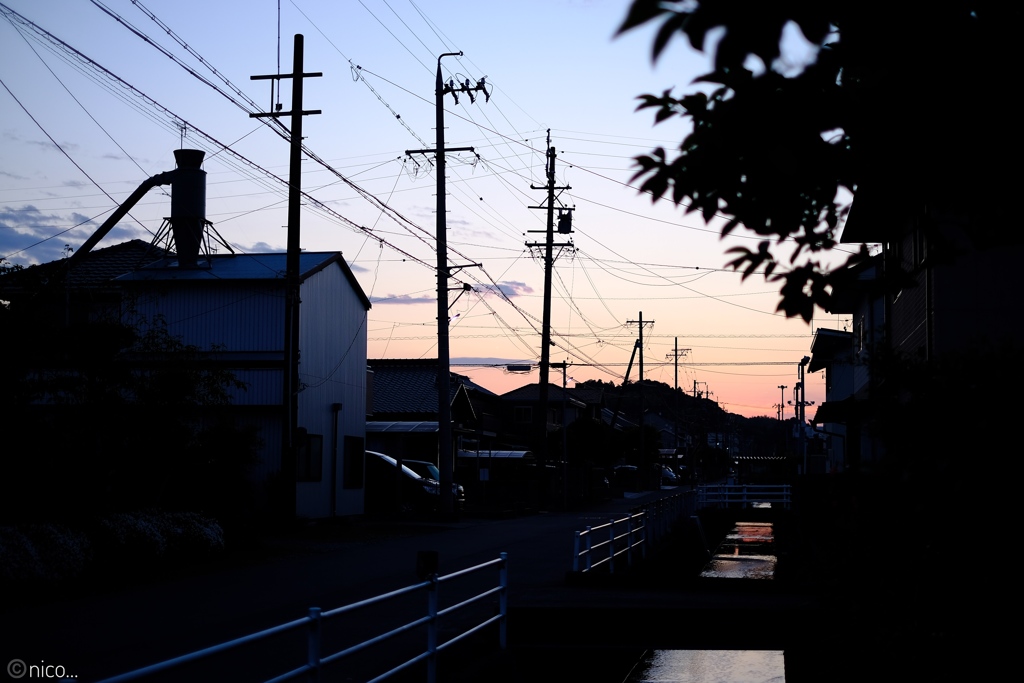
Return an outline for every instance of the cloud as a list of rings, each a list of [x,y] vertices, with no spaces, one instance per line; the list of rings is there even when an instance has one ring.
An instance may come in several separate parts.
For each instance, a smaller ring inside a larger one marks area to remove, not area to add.
[[[437,299],[434,297],[416,297],[409,295],[389,295],[385,297],[369,297],[372,304],[415,304],[436,303]]]
[[[49,262],[63,258],[65,246],[76,249],[98,229],[101,223],[79,212],[61,213],[43,213],[31,204],[18,208],[7,206],[0,207],[0,256],[13,263],[27,265]],[[122,222],[113,227],[101,242],[100,247],[136,239],[151,241],[152,235],[132,222]]]
[[[0,206],[0,257],[5,257],[12,263],[27,265],[52,261],[62,258],[65,245],[78,246],[96,230],[99,224],[79,213],[61,214],[45,214],[32,205],[26,205],[19,208],[8,206]]]
[[[451,232],[461,238],[472,238],[478,240],[487,240],[496,239],[494,233],[489,231],[477,229],[456,229]]]
[[[533,293],[533,289],[523,282],[510,281],[499,282],[497,286],[491,285],[476,286],[474,290],[483,294],[501,294],[510,299],[516,296]]]
[[[233,243],[234,247],[238,248],[241,252],[253,254],[260,253],[282,253],[286,252],[286,247],[282,246],[275,246],[265,242],[260,241],[247,246],[245,246],[239,243]]]
[[[60,146],[56,145],[48,140],[31,140],[26,143],[48,151],[55,151],[59,149],[69,152],[79,151],[80,146],[75,143],[69,142],[60,143]]]
[[[536,363],[536,359],[515,359],[495,357],[451,357],[450,362],[454,364],[491,365],[532,365]]]

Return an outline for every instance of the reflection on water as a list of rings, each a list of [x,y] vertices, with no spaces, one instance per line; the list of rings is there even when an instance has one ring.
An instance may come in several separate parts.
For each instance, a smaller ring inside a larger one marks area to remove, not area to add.
[[[624,683],[785,683],[783,651],[725,650],[659,650],[648,652]]]
[[[735,578],[768,580],[773,579],[776,561],[775,556],[760,556],[726,557],[717,555],[707,563],[701,573],[702,578]]]
[[[773,525],[769,523],[760,523],[740,522],[732,532],[727,535],[701,573],[702,578],[774,579],[776,560],[773,550]]]

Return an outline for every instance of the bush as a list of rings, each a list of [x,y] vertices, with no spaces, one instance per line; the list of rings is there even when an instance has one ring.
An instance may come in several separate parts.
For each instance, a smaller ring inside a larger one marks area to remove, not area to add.
[[[27,525],[23,527],[0,527],[0,581],[38,581],[55,582],[72,580],[82,576],[92,561],[92,546],[86,534],[58,524],[47,523]]]
[[[197,513],[188,512],[140,511],[108,515],[101,520],[97,532],[100,536],[105,559],[127,568],[139,568],[154,567],[160,564],[174,564],[209,558],[223,551],[225,546],[223,530],[217,521]]]

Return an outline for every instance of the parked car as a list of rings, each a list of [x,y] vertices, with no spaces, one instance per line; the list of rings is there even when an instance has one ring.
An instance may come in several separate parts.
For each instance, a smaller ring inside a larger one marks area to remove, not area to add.
[[[676,486],[682,483],[682,479],[670,466],[662,464],[660,473],[662,485]]]
[[[412,460],[403,459],[402,464],[426,479],[430,479],[439,482],[440,480],[440,474],[437,466],[428,461]],[[465,499],[465,492],[463,486],[454,482],[453,487],[457,508],[462,509]]]
[[[638,468],[633,465],[618,465],[613,467],[613,482],[618,491],[637,491],[641,489]]]
[[[408,512],[417,511],[435,511],[441,508],[440,485],[437,479],[422,476],[411,468],[404,461],[400,471],[395,458],[379,452],[366,451],[365,508],[368,513]],[[453,492],[456,496],[456,504],[460,505],[464,496],[460,496],[459,487],[453,484]]]

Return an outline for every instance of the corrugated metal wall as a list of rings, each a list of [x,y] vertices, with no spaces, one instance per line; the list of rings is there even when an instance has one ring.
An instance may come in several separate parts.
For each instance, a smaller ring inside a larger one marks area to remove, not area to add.
[[[134,304],[138,313],[149,318],[161,313],[170,333],[205,350],[214,345],[222,346],[231,351],[256,351],[281,353],[284,339],[283,323],[284,305],[282,288],[250,282],[231,283],[219,282],[212,285],[193,283],[173,284],[163,282],[141,290]]]
[[[339,475],[343,470],[343,445],[345,436],[365,437],[366,392],[367,312],[340,267],[329,267],[308,278],[301,288],[300,337],[300,367],[299,424],[313,434],[324,436],[323,475],[322,482],[300,484],[299,513],[305,517],[330,516],[331,479],[335,478],[336,514],[362,514],[362,489],[345,489]],[[338,445],[332,441],[334,414],[332,404],[341,404],[342,408],[338,415]],[[336,461],[338,472],[331,471]]]
[[[366,389],[367,313],[340,266],[330,266],[306,279],[301,288],[299,426],[323,437],[323,481],[297,484],[297,514],[312,518],[331,516],[331,480],[335,477],[335,515],[361,514],[363,510],[363,489],[344,488],[340,479],[344,454],[341,445],[347,435],[365,439]],[[171,334],[207,352],[215,346],[236,377],[247,385],[247,390],[232,392],[235,406],[267,407],[256,418],[265,445],[260,463],[251,474],[256,484],[280,470],[280,414],[269,409],[282,402],[282,372],[279,367],[283,346],[283,288],[259,283],[222,281],[208,284],[162,282],[139,287],[131,305],[146,320],[162,316]],[[343,405],[338,415],[337,456],[335,456],[333,404]],[[336,461],[338,473],[331,471]]]

